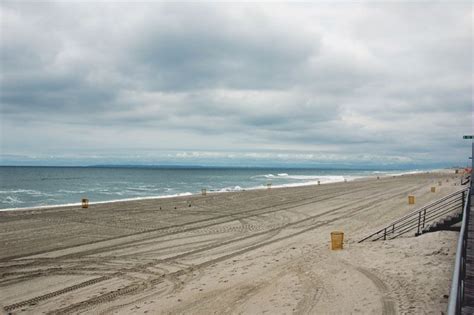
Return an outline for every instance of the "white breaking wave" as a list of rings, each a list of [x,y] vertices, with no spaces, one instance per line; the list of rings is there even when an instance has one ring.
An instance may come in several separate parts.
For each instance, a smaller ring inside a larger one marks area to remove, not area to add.
[[[271,174],[261,175],[254,176],[253,178],[263,178],[261,177],[272,179],[297,180],[300,181],[309,181],[318,180],[326,182],[334,182],[344,180],[344,178],[349,178],[350,176],[328,175],[290,175],[286,173],[282,173],[275,175]]]
[[[73,194],[78,193],[82,193],[80,194],[87,192],[83,190],[76,190],[78,191],[72,190],[65,190],[61,189],[59,190],[58,191],[58,192],[63,193]]]
[[[418,174],[423,173],[437,171],[435,170],[411,170],[409,171],[373,171],[372,174],[378,174],[388,176],[399,176],[413,174]]]
[[[291,183],[271,186],[277,188],[291,187],[295,187],[308,186],[320,184],[327,184],[348,181],[352,181],[363,177],[353,176],[320,176],[319,175],[318,180],[312,180],[310,181]]]
[[[156,196],[142,197],[137,197],[120,199],[104,201],[90,202],[89,201],[89,205],[100,204],[114,203],[119,202],[139,200],[158,199],[172,198],[174,197],[189,196],[194,195],[190,192],[184,192],[186,193],[181,193],[169,195]],[[67,204],[36,206],[30,207],[14,208],[0,209],[0,211],[25,210],[41,209],[48,208],[54,208],[74,206],[80,206],[82,203],[65,203]],[[22,203],[21,201],[18,203]]]
[[[43,193],[39,191],[35,190],[25,189],[12,189],[10,190],[0,190],[0,194],[10,194],[23,193],[33,195],[42,195]]]
[[[389,175],[395,176],[399,176],[412,174],[416,174],[430,172],[428,171],[417,170],[413,171],[410,171],[395,173]]]
[[[235,186],[233,187],[226,187],[219,190],[216,192],[225,192],[242,191],[243,189],[243,188],[239,186]]]
[[[18,204],[24,203],[21,200],[14,196],[7,196],[6,198],[1,201],[4,203],[6,203],[11,205]]]

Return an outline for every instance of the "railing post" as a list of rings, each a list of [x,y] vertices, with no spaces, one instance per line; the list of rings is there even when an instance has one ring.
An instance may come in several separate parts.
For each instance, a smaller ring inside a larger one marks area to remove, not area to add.
[[[462,191],[462,209],[464,209],[465,201],[465,191]]]
[[[387,230],[385,227],[384,232],[384,240],[386,240]]]
[[[423,218],[422,229],[426,228],[425,227],[426,215],[426,208],[423,212]]]
[[[420,231],[421,219],[421,212],[420,210],[418,217],[418,221],[417,232],[417,236],[420,235]]]

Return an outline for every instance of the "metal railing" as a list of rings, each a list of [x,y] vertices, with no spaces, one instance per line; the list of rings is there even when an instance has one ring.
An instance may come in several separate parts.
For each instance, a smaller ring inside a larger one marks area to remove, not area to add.
[[[463,219],[460,232],[458,239],[455,262],[452,281],[448,305],[448,315],[454,315],[461,314],[461,308],[463,303],[464,289],[464,283],[466,271],[466,256],[468,233],[467,225],[469,221],[470,211],[470,204],[471,202],[470,197],[471,193],[468,191],[465,202],[463,212]]]
[[[465,205],[466,193],[470,188],[464,188],[431,203],[406,215],[383,228],[359,241],[359,243],[371,239],[371,241],[393,239],[414,230],[416,236],[421,234],[425,228],[450,214],[461,213]]]

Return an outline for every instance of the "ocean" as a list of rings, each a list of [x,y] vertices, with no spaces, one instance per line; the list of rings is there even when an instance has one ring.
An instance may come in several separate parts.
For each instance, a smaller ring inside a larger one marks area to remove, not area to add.
[[[244,168],[180,167],[6,167],[0,167],[0,210],[38,207],[80,204],[82,198],[88,198],[91,204],[95,203],[146,198],[163,198],[184,195],[200,194],[203,188],[212,193],[266,188],[268,183],[273,187],[285,187],[317,184],[318,180],[322,184],[344,181],[348,181],[369,176],[402,174],[417,171],[381,170],[309,169],[299,168]]]

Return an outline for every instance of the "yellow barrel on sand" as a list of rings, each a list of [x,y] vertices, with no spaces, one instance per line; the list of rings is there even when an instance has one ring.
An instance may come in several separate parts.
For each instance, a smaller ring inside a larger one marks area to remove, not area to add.
[[[343,245],[344,233],[340,231],[333,231],[335,232],[331,232],[331,248],[332,250],[336,250],[343,249]]]
[[[408,204],[410,205],[415,204],[415,196],[411,195],[409,196],[408,197]]]
[[[82,201],[82,208],[88,208],[89,204],[89,200],[87,198],[83,198]]]

